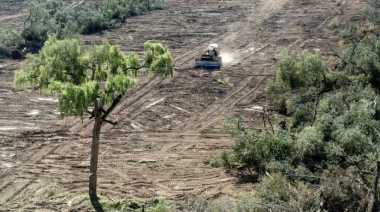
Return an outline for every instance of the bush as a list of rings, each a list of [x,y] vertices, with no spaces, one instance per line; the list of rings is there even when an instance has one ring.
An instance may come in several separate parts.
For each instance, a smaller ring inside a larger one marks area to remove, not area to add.
[[[139,211],[160,212],[167,212],[172,211],[172,206],[166,199],[160,198],[156,198],[149,201],[143,202],[127,200],[123,199],[113,198],[109,198],[101,197],[99,201],[102,208],[106,211],[134,211],[138,212]]]
[[[318,208],[320,200],[319,195],[319,190],[312,186],[309,186],[301,181],[289,181],[287,177],[280,173],[273,173],[268,176],[263,178],[260,184],[259,188],[258,195],[262,204],[257,204],[258,211],[316,211]]]
[[[308,104],[303,104],[295,108],[295,111],[292,116],[292,120],[290,124],[291,128],[301,128],[311,124],[313,122],[314,116],[314,104],[310,103]]]
[[[24,56],[22,50],[23,52],[23,44],[23,39],[15,32],[11,30],[5,29],[0,28],[0,57],[10,57],[16,59],[20,59]],[[19,55],[16,54],[19,53]]]
[[[281,85],[282,84],[291,89],[305,88],[310,92],[321,91],[324,85],[326,70],[324,66],[320,55],[308,52],[304,52],[298,55],[294,55],[287,53],[276,65],[276,82]]]
[[[288,103],[295,99],[303,101],[309,102],[310,98],[322,92],[322,91],[329,90],[331,86],[331,80],[328,82],[327,73],[327,69],[323,64],[322,59],[320,55],[307,52],[302,52],[301,54],[295,55],[289,53],[285,53],[282,59],[277,62],[275,66],[276,77],[274,81],[268,81],[265,91],[269,100],[270,100],[272,106],[282,114],[290,114],[291,112],[287,104]]]
[[[283,84],[284,83],[274,81],[269,79],[266,85],[265,92],[267,95],[268,100],[270,100],[271,106],[274,110],[279,111],[280,114],[286,115],[288,112],[286,105],[287,100],[290,96],[290,89]]]
[[[361,31],[359,27],[353,27],[349,34],[348,39],[352,41],[343,47],[339,59],[339,69],[345,73],[349,78],[352,81],[356,83],[370,83],[377,88],[380,83],[380,38],[376,35],[367,35]]]
[[[323,141],[323,136],[322,132],[313,127],[305,127],[297,136],[296,144],[295,143],[297,151],[295,151],[297,155],[297,159],[309,169],[313,172],[320,171],[325,167],[322,166],[326,159],[326,154],[325,147],[326,145]]]
[[[239,119],[231,119],[231,122],[226,121],[224,126],[225,132],[229,132],[233,136],[237,137],[237,141],[233,147],[233,152],[231,153],[224,152],[222,155],[222,159],[226,168],[231,168],[235,164],[241,168],[247,169],[251,171],[255,171],[257,173],[264,173],[266,169],[267,164],[274,160],[277,161],[291,160],[294,149],[293,140],[291,134],[287,131],[279,129],[275,130],[273,134],[265,131],[259,131],[255,129],[244,129]]]
[[[321,179],[322,189],[321,188],[323,199],[324,199],[323,208],[328,211],[354,211],[361,212],[367,211],[368,206],[369,206],[372,194],[371,190],[365,185],[358,169],[352,166],[346,169],[336,166],[332,166],[327,169],[324,172]]]

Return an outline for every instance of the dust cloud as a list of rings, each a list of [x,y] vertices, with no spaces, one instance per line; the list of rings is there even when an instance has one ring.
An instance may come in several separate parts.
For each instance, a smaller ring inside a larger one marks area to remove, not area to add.
[[[233,58],[232,54],[228,53],[221,53],[220,55],[222,59],[222,61],[224,64],[228,64],[232,62],[233,62],[234,58]]]

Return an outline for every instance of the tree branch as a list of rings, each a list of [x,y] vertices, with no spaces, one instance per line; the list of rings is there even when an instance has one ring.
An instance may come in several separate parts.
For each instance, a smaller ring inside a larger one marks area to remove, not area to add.
[[[104,121],[108,123],[114,123],[116,122],[111,122],[106,120],[108,116],[116,106],[118,104],[122,97],[121,93],[120,95],[117,96],[113,101],[111,105],[107,110],[108,111],[105,111],[102,117],[100,118]]]
[[[144,64],[138,67],[128,67],[124,69],[123,68],[123,72],[127,72],[129,70],[136,69],[137,70],[142,68],[146,68],[147,63]]]
[[[108,123],[114,126],[115,125],[119,122],[111,122],[113,121],[103,119],[102,121],[106,123]]]
[[[92,112],[87,110],[85,111],[91,115],[89,118],[90,119],[94,118],[95,116],[95,114],[93,110]]]

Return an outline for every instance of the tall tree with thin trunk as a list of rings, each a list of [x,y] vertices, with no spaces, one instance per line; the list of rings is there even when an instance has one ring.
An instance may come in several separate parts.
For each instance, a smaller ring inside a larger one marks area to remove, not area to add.
[[[51,36],[37,55],[28,55],[24,67],[15,73],[14,82],[15,87],[20,88],[32,87],[51,94],[58,97],[58,110],[62,117],[69,116],[78,116],[82,117],[88,113],[94,120],[93,137],[91,149],[90,174],[89,181],[89,193],[91,197],[96,197],[97,169],[100,130],[103,122],[116,124],[106,119],[128,89],[134,88],[137,84],[137,76],[140,71],[145,70],[150,73],[158,75],[162,80],[173,75],[173,67],[172,58],[167,48],[160,43],[145,42],[144,47],[144,59],[141,63],[137,54],[133,53],[126,55],[122,52],[118,46],[111,45],[106,42],[100,45],[88,47],[84,46],[81,42],[75,39],[59,40],[55,37]]]

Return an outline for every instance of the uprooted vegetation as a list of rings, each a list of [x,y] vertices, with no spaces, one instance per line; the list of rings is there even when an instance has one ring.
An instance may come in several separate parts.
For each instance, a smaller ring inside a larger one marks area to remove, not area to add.
[[[308,52],[302,52],[298,54],[285,53],[275,66],[276,78],[267,84],[266,93],[272,108],[283,114],[277,117],[277,121],[283,123],[279,126],[265,127],[261,130],[244,126],[239,118],[230,119],[225,122],[223,129],[237,139],[232,151],[223,153],[221,159],[228,170],[246,170],[242,172],[260,179],[259,187],[251,201],[255,203],[252,207],[259,211],[265,210],[282,211],[378,211],[380,206],[378,188],[378,182],[380,175],[380,108],[379,104],[380,64],[380,41],[378,28],[372,23],[352,25],[342,33],[341,43],[346,43],[342,47],[340,53],[336,53],[336,64],[334,69],[327,68],[321,55]],[[246,201],[240,198],[234,198],[236,202]]]

